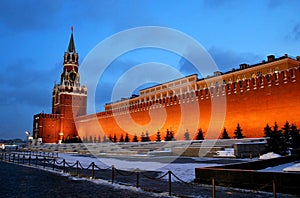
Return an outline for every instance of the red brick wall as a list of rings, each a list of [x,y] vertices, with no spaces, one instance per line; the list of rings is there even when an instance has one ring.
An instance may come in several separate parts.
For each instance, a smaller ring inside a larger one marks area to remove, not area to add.
[[[36,138],[36,132],[37,134],[37,138],[42,138],[42,141],[45,143],[56,143],[58,140],[58,135],[60,131],[60,123],[61,125],[60,115],[56,114],[45,114],[41,113],[34,116],[34,132],[33,136]],[[38,117],[40,119],[35,119]]]
[[[101,112],[97,114],[98,120],[90,121],[86,118],[90,118],[94,115],[84,116],[79,118],[77,124],[78,130],[81,137],[97,136],[105,134],[108,136],[116,134],[119,139],[121,133],[128,133],[132,136],[136,134],[140,137],[141,133],[148,131],[151,136],[152,140],[155,140],[157,130],[160,130],[162,139],[165,135],[167,129],[176,131],[176,139],[183,139],[183,133],[188,130],[192,138],[199,127],[206,133],[206,139],[218,138],[224,126],[226,127],[231,138],[238,122],[243,130],[244,137],[263,137],[263,129],[266,124],[273,125],[275,121],[281,126],[287,121],[298,124],[300,123],[300,72],[298,68],[286,72],[286,80],[283,79],[283,71],[279,74],[277,82],[275,78],[275,74],[271,76],[271,80],[269,83],[266,77],[256,78],[256,85],[254,86],[251,79],[242,82],[242,89],[238,83],[224,86],[225,94],[223,97],[221,86],[218,90],[214,89],[212,95],[204,90],[197,92],[198,97],[181,100],[179,106],[177,98],[171,102],[161,103],[162,107],[149,110],[150,104],[145,107],[136,107],[130,110],[130,114],[117,114],[114,119],[111,112]],[[224,125],[222,125],[222,114],[217,111],[221,109],[225,110],[225,115]],[[135,123],[128,121],[130,116]],[[116,119],[120,123],[120,127],[117,123]],[[102,130],[98,129],[101,124]],[[212,114],[212,104],[214,109]],[[230,91],[227,89],[230,85]]]

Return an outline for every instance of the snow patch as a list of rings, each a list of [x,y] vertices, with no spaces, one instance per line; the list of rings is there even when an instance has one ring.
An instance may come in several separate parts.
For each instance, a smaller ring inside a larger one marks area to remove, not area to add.
[[[284,172],[300,172],[300,163],[296,163],[298,164],[295,164],[286,168],[283,169]]]
[[[281,157],[280,155],[272,152],[268,152],[270,153],[267,153],[263,155],[262,154],[259,158],[260,160],[271,159]]]

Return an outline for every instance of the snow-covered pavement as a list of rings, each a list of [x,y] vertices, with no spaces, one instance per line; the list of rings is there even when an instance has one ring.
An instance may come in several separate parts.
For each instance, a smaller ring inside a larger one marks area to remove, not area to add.
[[[132,171],[138,169],[145,171],[158,171],[164,173],[171,171],[177,176],[183,180],[189,182],[195,179],[195,168],[215,166],[221,165],[216,163],[203,163],[199,162],[198,164],[195,159],[195,163],[165,163],[149,161],[143,161],[138,159],[132,160],[121,159],[115,158],[95,158],[97,157],[87,155],[87,156],[72,154],[59,153],[59,157],[65,159],[69,163],[74,163],[78,160],[83,167],[87,167],[93,162],[99,167],[104,168],[111,167],[112,165],[116,168],[122,170],[127,170]]]

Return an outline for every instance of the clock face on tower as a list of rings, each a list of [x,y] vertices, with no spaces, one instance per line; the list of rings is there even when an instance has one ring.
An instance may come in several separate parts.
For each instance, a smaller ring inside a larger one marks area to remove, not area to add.
[[[77,75],[75,71],[73,71],[69,73],[69,80],[72,82],[74,82],[76,78]]]

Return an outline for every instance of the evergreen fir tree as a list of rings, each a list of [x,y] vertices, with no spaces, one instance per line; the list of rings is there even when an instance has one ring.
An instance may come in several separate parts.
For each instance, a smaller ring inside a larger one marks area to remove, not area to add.
[[[95,135],[94,138],[94,143],[97,143],[97,139]]]
[[[116,134],[114,134],[113,141],[115,144],[117,141],[117,139]]]
[[[272,132],[272,131],[271,127],[267,124],[265,128],[264,129],[264,134],[265,136],[263,137],[270,137]]]
[[[144,132],[142,132],[141,137],[141,142],[145,142],[145,136]]]
[[[90,136],[89,141],[89,143],[93,143],[93,139],[92,136]]]
[[[277,129],[279,128],[277,124],[277,122],[275,122],[272,130],[271,135],[268,141],[268,145],[269,149],[275,153],[280,154],[286,154],[287,150],[286,143],[285,145],[284,135],[283,135],[281,130]]]
[[[190,135],[187,129],[186,132],[185,131],[184,136],[185,140],[190,140]]]
[[[224,127],[223,131],[221,135],[221,139],[230,139],[230,137],[225,127]]]
[[[146,142],[150,141],[150,139],[148,131],[146,131],[146,133],[144,141]]]
[[[291,127],[290,133],[291,137],[291,143],[290,141],[291,145],[290,143],[291,148],[300,148],[300,138],[299,129],[297,129],[296,125],[292,124]]]
[[[128,133],[126,133],[125,138],[125,142],[130,142],[130,139]]]
[[[165,141],[173,141],[174,139],[174,132],[173,131],[169,131],[167,128],[166,136],[165,137]]]
[[[124,142],[124,139],[123,134],[121,134],[119,142]]]
[[[111,134],[110,133],[109,138],[110,142],[113,142],[113,138]]]
[[[133,142],[138,142],[138,138],[136,134],[135,134],[133,138]]]
[[[200,130],[199,128],[196,136],[196,140],[204,140],[204,137],[202,129],[200,127]]]
[[[286,122],[282,128],[281,129],[283,134],[284,142],[288,149],[290,147],[291,143],[291,127],[288,121],[286,121]]]
[[[160,131],[157,131],[156,138],[156,142],[160,142],[161,140]]]
[[[98,143],[101,143],[101,138],[99,134],[98,139]]]
[[[234,132],[234,138],[236,139],[240,139],[244,138],[243,133],[242,135],[242,130],[239,124],[238,122],[236,130]]]

